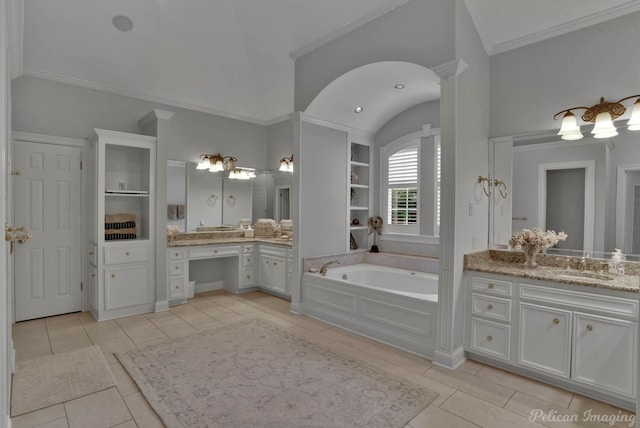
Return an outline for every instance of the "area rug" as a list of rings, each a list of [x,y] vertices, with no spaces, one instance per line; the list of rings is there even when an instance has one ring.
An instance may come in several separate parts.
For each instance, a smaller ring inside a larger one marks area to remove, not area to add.
[[[167,427],[283,428],[392,427],[403,427],[439,395],[435,392],[410,384],[389,373],[305,340],[265,321],[251,320],[219,326],[193,335],[122,353],[115,354]]]
[[[102,353],[98,347],[94,346],[18,362],[12,379],[11,412],[12,417],[57,404],[97,392],[116,386],[116,381]]]

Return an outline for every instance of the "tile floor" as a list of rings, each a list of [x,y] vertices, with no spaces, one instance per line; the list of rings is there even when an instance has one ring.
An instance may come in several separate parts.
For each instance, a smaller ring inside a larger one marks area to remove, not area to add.
[[[148,314],[97,323],[89,313],[72,314],[19,323],[13,326],[14,342],[18,361],[96,344],[101,348],[117,380],[118,387],[13,418],[13,428],[41,427],[54,428],[163,427],[161,422],[112,353],[122,351],[169,337],[183,336],[219,323],[227,323],[249,318],[263,318],[315,342],[323,344],[338,352],[349,354],[438,392],[440,396],[410,423],[406,428],[469,428],[473,427],[508,428],[524,426],[547,427],[610,427],[608,421],[588,422],[584,420],[584,412],[592,408],[591,414],[620,419],[620,415],[633,417],[626,412],[576,394],[540,383],[472,361],[467,361],[454,372],[434,366],[429,361],[312,319],[289,313],[289,302],[260,292],[237,295],[222,291],[199,294],[186,304],[161,313]],[[533,409],[539,409],[546,415],[555,414],[565,421],[529,421]],[[629,422],[619,421],[612,425],[618,427],[630,426]]]

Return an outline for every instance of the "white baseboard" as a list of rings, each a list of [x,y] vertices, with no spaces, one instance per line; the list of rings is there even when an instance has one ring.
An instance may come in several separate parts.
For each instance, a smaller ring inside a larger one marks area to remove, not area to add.
[[[439,349],[436,349],[434,353],[434,357],[432,361],[433,364],[442,367],[454,370],[463,363],[466,359],[465,355],[464,348],[461,346],[451,353],[449,353]]]
[[[223,289],[224,285],[223,281],[212,281],[214,282],[200,283],[196,283],[195,290],[196,293],[198,293],[217,290]]]
[[[169,302],[165,300],[166,301],[156,301],[154,308],[154,312],[160,312],[169,310]]]

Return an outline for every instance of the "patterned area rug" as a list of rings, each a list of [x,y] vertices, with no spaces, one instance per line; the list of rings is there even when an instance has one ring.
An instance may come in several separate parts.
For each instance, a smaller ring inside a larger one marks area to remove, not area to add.
[[[437,393],[410,384],[387,372],[367,365],[356,359],[341,355],[278,328],[264,321],[252,320],[217,327],[200,333],[116,355],[167,427],[267,427],[271,428],[336,427],[403,427],[437,397]]]
[[[57,404],[97,392],[116,386],[116,381],[102,353],[98,347],[94,346],[71,351],[18,362],[12,380],[11,413],[12,417]]]

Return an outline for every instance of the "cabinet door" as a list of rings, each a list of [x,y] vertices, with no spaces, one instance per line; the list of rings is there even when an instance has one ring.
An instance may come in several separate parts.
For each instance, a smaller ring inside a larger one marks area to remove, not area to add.
[[[141,305],[150,303],[149,288],[150,268],[148,263],[108,267],[104,270],[105,276],[105,310],[111,310]]]
[[[271,261],[270,268],[271,272],[270,279],[271,280],[270,287],[280,292],[285,293],[287,289],[286,286],[287,275],[286,264],[286,259],[279,257],[271,257]]]
[[[271,276],[271,256],[259,255],[259,262],[258,275],[259,285],[265,287],[270,288],[272,283]]]
[[[582,382],[603,389],[629,396],[634,396],[636,388],[636,327],[634,322],[580,313],[574,313],[574,349],[572,378],[576,381]]]
[[[518,363],[536,370],[569,379],[570,373],[571,343],[571,325],[572,319],[570,311],[530,304],[520,303],[520,329]]]

